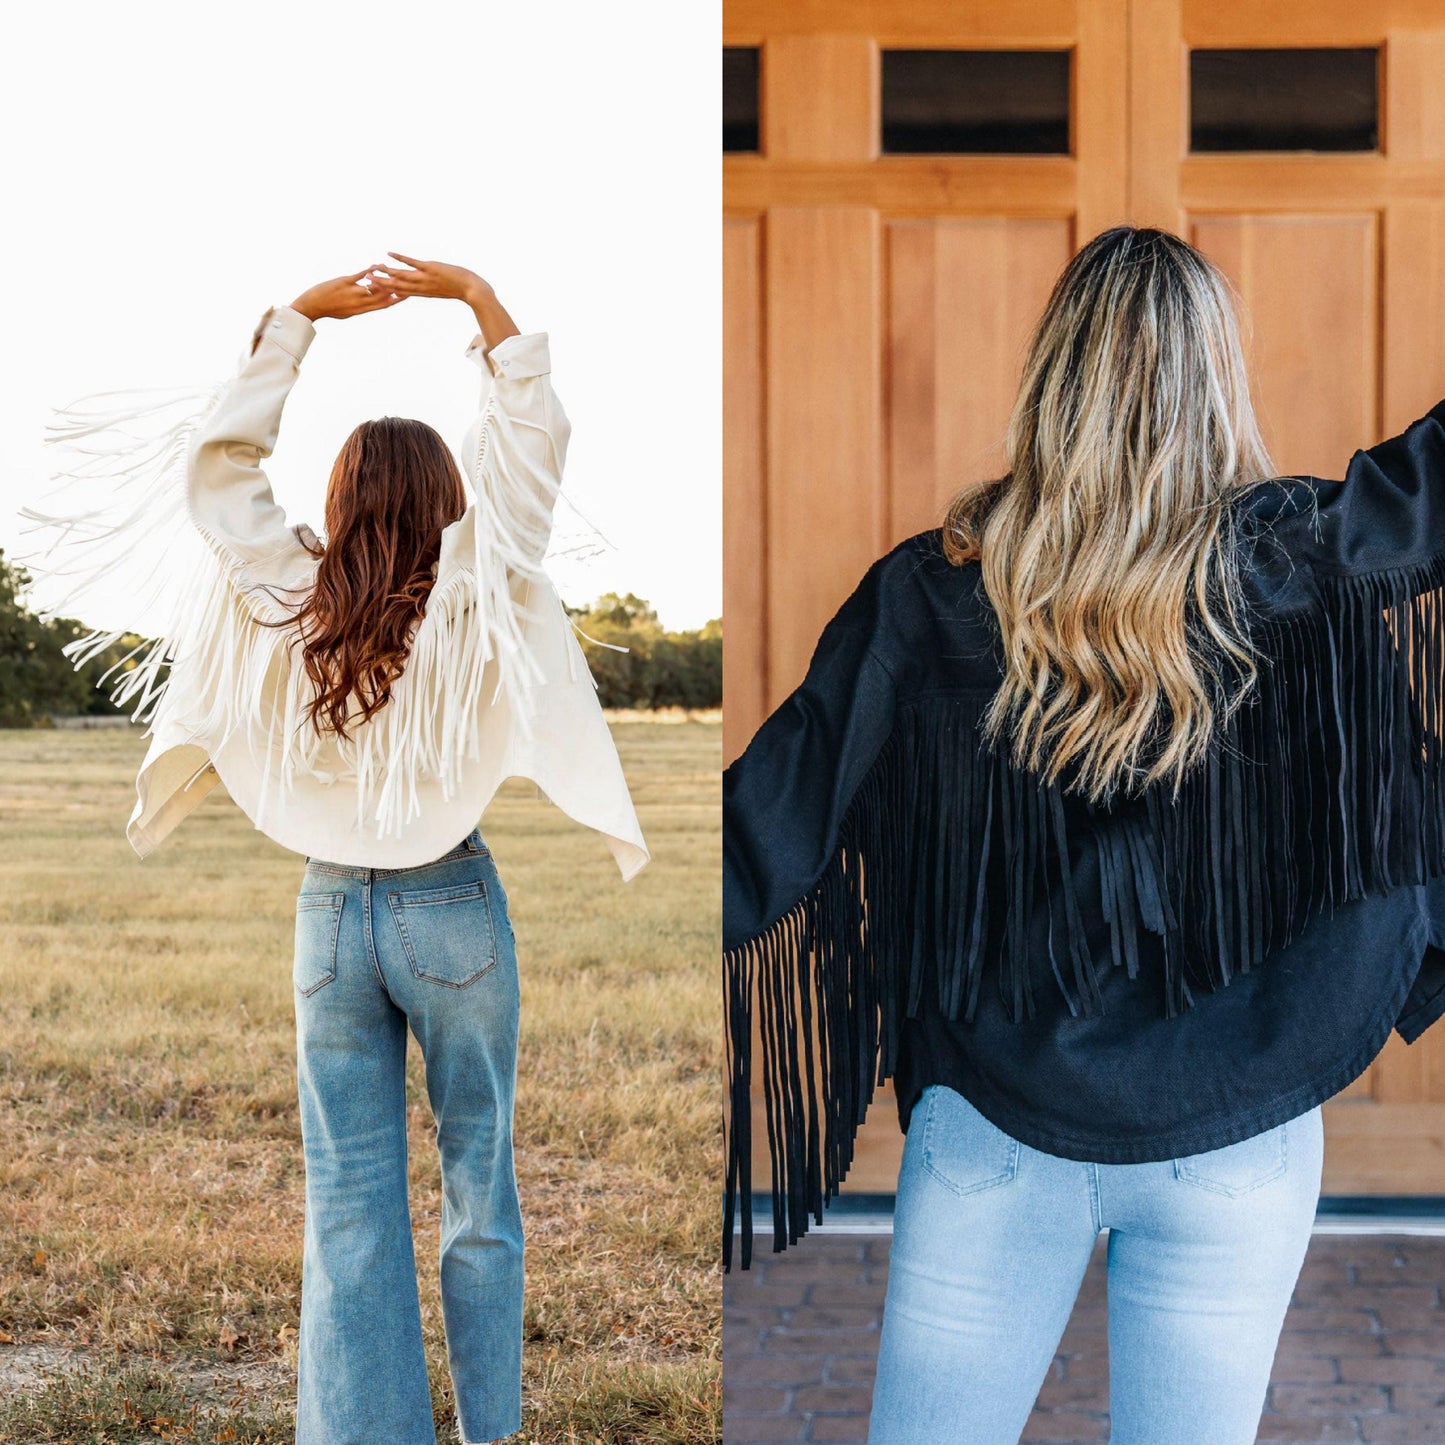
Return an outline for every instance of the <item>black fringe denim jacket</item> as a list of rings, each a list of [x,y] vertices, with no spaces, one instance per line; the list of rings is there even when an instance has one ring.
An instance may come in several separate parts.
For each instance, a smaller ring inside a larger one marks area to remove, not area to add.
[[[744,1268],[753,1236],[750,1097],[757,1023],[772,1172],[774,1250],[798,1239],[838,1190],[875,1085],[894,1078],[902,1127],[926,1085],[948,1083],[1014,1138],[1064,1158],[1142,1163],[1225,1146],[1309,1110],[1360,1075],[1396,1030],[1410,1043],[1445,1011],[1445,401],[1399,436],[1353,455],[1344,480],[1274,479],[1241,489],[1237,499],[1246,612],[1260,653],[1260,682],[1174,796],[1164,783],[1104,807],[1013,767],[977,730],[1003,675],[999,631],[976,564],[949,565],[937,530],[913,536],[875,563],[823,632],[802,685],[771,715],[724,777],[724,948],[729,1084],[723,1254],[728,1266],[740,1211]]]

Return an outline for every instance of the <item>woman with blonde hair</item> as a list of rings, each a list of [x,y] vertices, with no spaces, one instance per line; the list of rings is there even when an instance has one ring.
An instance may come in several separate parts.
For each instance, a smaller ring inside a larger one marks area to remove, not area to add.
[[[1121,225],[1090,240],[1060,276],[1030,344],[1006,440],[1008,474],[959,494],[939,527],[906,540],[874,564],[822,633],[807,674],[725,775],[724,925],[731,1071],[725,1257],[740,1206],[744,1267],[751,1243],[750,1088],[756,1024],[771,1152],[775,1249],[797,1239],[838,1189],[875,1084],[893,1078],[905,1140],[869,1441],[874,1445],[1013,1445],[1052,1361],[1099,1233],[1107,1228],[1111,1438],[1115,1445],[1243,1445],[1254,1440],[1282,1322],[1304,1256],[1321,1185],[1323,1102],[1363,1073],[1394,1029],[1411,1042],[1445,1011],[1445,607],[1445,403],[1394,438],[1352,456],[1343,481],[1276,477],[1252,412],[1232,293],[1214,265],[1173,234]]]
[[[306,1198],[298,1358],[297,1445],[435,1445],[434,1413],[422,1333],[408,1196],[406,1069],[409,1032],[422,1053],[443,1181],[439,1278],[457,1429],[464,1445],[497,1440],[521,1428],[524,1244],[512,1149],[519,1015],[518,961],[506,891],[478,821],[506,777],[529,777],[568,816],[602,836],[625,880],[650,860],[593,680],[544,561],[572,427],[553,387],[548,333],[520,331],[488,282],[466,267],[391,253],[395,261],[318,283],[261,315],[235,373],[206,392],[104,393],[60,410],[49,438],[69,457],[58,493],[68,511],[24,510],[51,538],[34,569],[70,582],[54,613],[108,593],[127,630],[94,629],[65,648],[77,667],[137,632],[144,640],[117,661],[111,697],[151,724],[126,837],[147,858],[218,784],[269,839],[303,857],[292,966]],[[263,464],[276,444],[283,408],[322,322],[339,322],[423,297],[463,303],[478,328],[461,356],[481,374],[479,404],[457,458],[437,430],[417,419],[388,416],[359,423],[338,451],[326,489],[324,539],[277,504]]]

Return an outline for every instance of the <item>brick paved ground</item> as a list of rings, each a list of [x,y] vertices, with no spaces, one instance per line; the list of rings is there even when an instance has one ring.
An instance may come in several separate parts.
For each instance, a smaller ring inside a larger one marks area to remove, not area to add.
[[[1445,1442],[1445,1238],[1316,1234],[1311,1244],[1279,1347],[1259,1442]],[[890,1244],[886,1237],[817,1235],[779,1256],[770,1255],[766,1238],[751,1270],[726,1276],[724,1290],[724,1445],[864,1441]],[[1023,1440],[1041,1445],[1090,1445],[1107,1439],[1103,1239]]]

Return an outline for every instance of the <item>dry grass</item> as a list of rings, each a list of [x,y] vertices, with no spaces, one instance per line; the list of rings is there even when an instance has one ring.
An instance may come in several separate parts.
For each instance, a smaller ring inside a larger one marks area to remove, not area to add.
[[[151,859],[137,860],[122,835],[143,742],[132,732],[0,732],[0,1339],[80,1349],[86,1374],[51,1373],[43,1391],[0,1391],[0,1441],[290,1441],[289,1404],[299,1300],[303,1170],[296,1103],[290,970],[294,903],[303,862],[258,833],[218,788]],[[483,822],[511,898],[521,958],[523,1027],[517,1111],[518,1172],[528,1233],[526,1440],[673,1443],[718,1439],[719,1288],[716,1266],[717,1018],[719,729],[713,724],[614,725],[655,861],[624,886],[602,841],[511,784]],[[416,1048],[411,1057],[412,1200],[439,1439],[452,1439],[436,1279],[439,1173]],[[235,1365],[226,1391],[196,1385],[215,1364]]]

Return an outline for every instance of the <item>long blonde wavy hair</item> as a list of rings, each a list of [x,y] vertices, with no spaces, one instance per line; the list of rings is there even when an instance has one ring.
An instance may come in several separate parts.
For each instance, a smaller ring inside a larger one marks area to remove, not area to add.
[[[1012,724],[1012,761],[1053,781],[1076,769],[1065,785],[1097,802],[1169,776],[1175,788],[1207,751],[1211,736],[1257,684],[1256,654],[1240,602],[1232,492],[1274,474],[1251,403],[1232,290],[1223,275],[1191,245],[1166,231],[1122,226],[1101,233],[1078,252],[1060,276],[1032,338],[1005,440],[1009,471],[1003,478],[968,488],[951,502],[943,528],[944,552],[958,566],[976,558],[1001,628],[1006,676],[982,720],[985,737],[993,742]]]

